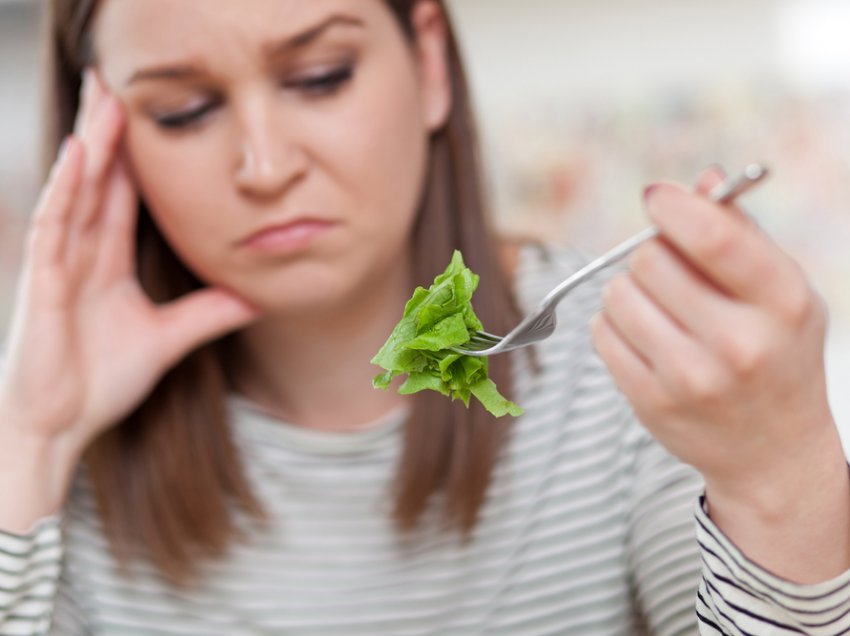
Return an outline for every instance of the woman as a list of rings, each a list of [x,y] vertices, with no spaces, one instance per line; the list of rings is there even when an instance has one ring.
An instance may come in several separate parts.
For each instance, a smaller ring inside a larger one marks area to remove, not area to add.
[[[259,634],[631,633],[644,621],[653,633],[761,633],[781,625],[793,632],[838,633],[850,619],[850,498],[847,469],[825,396],[822,358],[824,311],[796,266],[738,213],[710,204],[703,196],[723,175],[706,171],[694,193],[669,184],[647,190],[647,208],[665,237],[636,253],[630,272],[610,282],[591,337],[585,327],[601,291],[588,286],[563,306],[560,331],[533,353],[492,359],[492,375],[527,413],[508,425],[434,395],[408,399],[371,389],[371,358],[394,326],[414,285],[429,282],[458,247],[483,281],[475,306],[485,325],[503,331],[580,261],[568,251],[496,244],[485,229],[467,92],[448,16],[437,0],[260,0],[193,3],[52,0],[50,30],[55,140],[70,132],[35,213],[0,385],[0,632],[12,634]],[[703,481],[674,454],[703,473],[706,495],[693,537],[693,509]]]

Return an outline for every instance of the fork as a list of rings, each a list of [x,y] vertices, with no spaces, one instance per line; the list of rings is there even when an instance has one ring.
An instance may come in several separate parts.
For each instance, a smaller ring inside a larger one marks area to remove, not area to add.
[[[593,275],[627,256],[643,243],[659,235],[658,229],[654,226],[645,229],[613,248],[572,275],[552,290],[539,304],[535,311],[525,317],[517,326],[504,336],[497,336],[484,331],[476,331],[465,345],[451,348],[455,352],[463,355],[480,357],[493,355],[529,345],[547,338],[554,332],[556,325],[556,306],[570,292]],[[765,178],[769,172],[767,168],[760,164],[750,164],[738,177],[725,180],[713,189],[708,196],[712,201],[722,204],[728,204]]]

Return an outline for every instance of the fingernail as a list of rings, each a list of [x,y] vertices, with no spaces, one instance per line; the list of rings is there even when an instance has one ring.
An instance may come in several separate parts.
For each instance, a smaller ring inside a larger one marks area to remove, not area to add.
[[[67,135],[63,140],[58,151],[57,156],[57,161],[63,161],[67,154],[70,145],[71,135]]]
[[[101,95],[107,91],[107,89],[104,81],[99,70],[95,68],[92,68],[92,80],[95,89],[98,95]]]
[[[91,69],[87,66],[83,71],[78,98],[77,112],[82,113],[86,107],[87,103],[91,101],[92,87]]]
[[[86,66],[83,71],[82,76],[81,89],[81,93],[85,93],[85,91],[89,89],[93,81],[93,70],[91,66]]]

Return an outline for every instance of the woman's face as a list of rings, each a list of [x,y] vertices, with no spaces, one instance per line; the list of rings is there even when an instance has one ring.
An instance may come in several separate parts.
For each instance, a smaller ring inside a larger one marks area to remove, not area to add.
[[[443,23],[435,6],[425,2],[416,8],[418,40],[412,48],[383,0],[206,0],[199,2],[103,0],[93,29],[101,76],[127,107],[126,152],[141,193],[155,221],[176,253],[202,280],[231,288],[269,312],[329,306],[358,294],[370,280],[404,268],[425,172],[429,133],[445,123],[450,99],[445,72]]]

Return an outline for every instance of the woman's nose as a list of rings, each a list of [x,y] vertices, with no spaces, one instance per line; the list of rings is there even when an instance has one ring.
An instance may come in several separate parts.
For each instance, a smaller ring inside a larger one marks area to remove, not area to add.
[[[267,107],[255,107],[253,112],[243,117],[238,152],[238,164],[236,168],[235,179],[238,188],[247,194],[258,197],[268,198],[280,195],[306,174],[307,166],[306,153],[292,137],[275,124],[272,114]]]

